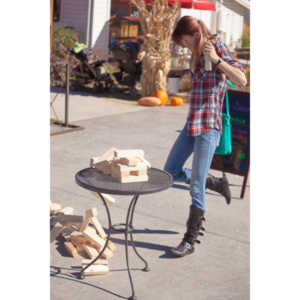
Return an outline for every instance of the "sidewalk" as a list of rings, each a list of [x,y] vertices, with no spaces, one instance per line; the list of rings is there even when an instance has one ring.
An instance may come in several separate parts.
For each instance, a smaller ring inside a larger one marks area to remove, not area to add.
[[[242,185],[242,177],[228,174],[232,193],[232,203],[228,207],[223,197],[216,193],[207,190],[206,233],[201,239],[201,244],[196,244],[195,253],[183,258],[172,258],[167,254],[169,249],[179,243],[184,232],[190,201],[188,186],[179,184],[163,192],[141,196],[136,207],[134,223],[134,236],[138,250],[149,263],[151,271],[146,273],[140,270],[144,265],[129,248],[129,254],[133,280],[137,299],[146,300],[249,300],[249,186],[247,186],[244,199],[239,198]],[[155,167],[162,168],[171,147],[183,125],[188,111],[187,103],[180,107],[138,107],[135,101],[128,101],[88,96],[70,95],[70,122],[83,127],[84,130],[51,137],[51,201],[73,207],[76,214],[83,214],[87,208],[95,207],[99,208],[99,218],[102,224],[107,227],[106,215],[102,204],[88,191],[75,184],[74,176],[77,171],[88,166],[90,157],[99,155],[112,146],[122,149],[144,149],[146,158]],[[108,300],[128,298],[131,294],[130,285],[126,268],[124,248],[124,234],[114,233],[111,238],[118,248],[109,262],[110,272],[107,276],[87,277],[83,280],[79,280],[71,274],[76,271],[73,266],[80,266],[80,260],[68,257],[56,241],[51,246],[51,300],[70,300],[99,299]],[[111,207],[112,223],[124,222],[130,197],[116,196],[117,203]],[[210,173],[220,177],[220,172],[211,169]],[[64,114],[62,107],[56,106],[58,113]],[[191,158],[186,165],[191,167]]]

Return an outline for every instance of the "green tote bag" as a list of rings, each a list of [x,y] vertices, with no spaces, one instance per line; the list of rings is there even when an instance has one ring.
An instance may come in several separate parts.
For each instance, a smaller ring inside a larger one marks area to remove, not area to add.
[[[223,155],[227,155],[231,154],[232,150],[231,131],[231,124],[230,120],[229,107],[228,94],[227,87],[225,92],[226,104],[226,113],[222,113],[222,129],[223,127],[222,134],[219,144],[215,151],[216,154]]]

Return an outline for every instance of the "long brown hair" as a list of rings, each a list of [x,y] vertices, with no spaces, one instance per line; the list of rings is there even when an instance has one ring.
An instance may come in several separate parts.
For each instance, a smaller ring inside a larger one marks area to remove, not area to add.
[[[195,33],[199,33],[199,40],[196,51],[195,52],[194,62],[198,62],[199,59],[201,54],[201,48],[202,40],[206,41],[208,40],[212,40],[216,38],[216,35],[212,34],[203,21],[190,16],[183,16],[177,23],[172,35],[172,39],[176,44],[180,45],[181,41],[182,35],[189,35],[193,36]]]

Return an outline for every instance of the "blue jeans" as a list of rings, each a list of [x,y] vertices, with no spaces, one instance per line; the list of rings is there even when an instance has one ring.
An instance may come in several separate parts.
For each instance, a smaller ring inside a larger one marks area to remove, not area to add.
[[[187,124],[186,124],[174,144],[167,159],[164,169],[172,175],[175,182],[176,181],[190,183],[190,194],[192,198],[192,204],[205,211],[205,192],[206,180],[215,150],[219,143],[220,137],[220,133],[217,129],[212,129],[195,137],[187,135]],[[192,165],[192,170],[182,167],[192,153],[194,153]]]

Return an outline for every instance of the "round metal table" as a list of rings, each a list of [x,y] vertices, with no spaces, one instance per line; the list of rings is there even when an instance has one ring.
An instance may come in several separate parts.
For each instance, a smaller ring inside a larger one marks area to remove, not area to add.
[[[144,262],[145,266],[143,271],[149,271],[148,263],[138,252],[135,246],[133,238],[133,218],[136,204],[140,195],[158,192],[169,188],[173,183],[172,176],[166,172],[156,168],[152,168],[148,169],[148,174],[149,180],[146,182],[122,183],[117,182],[114,178],[108,175],[104,174],[96,168],[87,168],[78,172],[75,176],[76,183],[84,188],[98,193],[105,206],[108,219],[108,228],[107,239],[103,248],[96,258],[93,259],[90,264],[82,269],[78,276],[82,280],[84,277],[83,272],[99,258],[105,250],[110,239],[111,231],[114,230],[124,232],[125,238],[125,250],[127,269],[131,287],[132,295],[127,299],[132,300],[136,300],[132,277],[130,272],[128,252],[128,233],[130,237],[132,247],[137,256]],[[120,195],[132,195],[133,197],[127,210],[126,223],[121,223],[112,225],[110,213],[108,206],[101,193]]]

